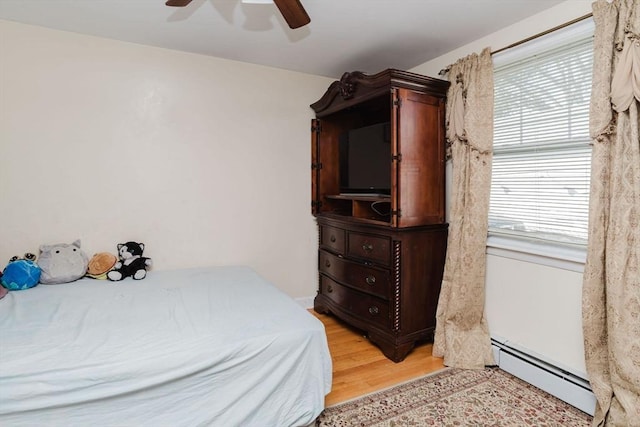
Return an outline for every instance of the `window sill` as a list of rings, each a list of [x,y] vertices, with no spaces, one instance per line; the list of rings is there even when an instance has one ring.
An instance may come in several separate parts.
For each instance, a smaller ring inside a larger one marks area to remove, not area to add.
[[[486,254],[532,263],[582,273],[584,270],[584,265],[586,258],[586,247],[558,245],[527,240],[494,235],[488,235]]]

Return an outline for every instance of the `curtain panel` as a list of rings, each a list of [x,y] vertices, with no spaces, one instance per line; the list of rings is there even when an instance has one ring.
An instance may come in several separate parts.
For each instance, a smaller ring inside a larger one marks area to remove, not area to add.
[[[588,248],[583,281],[583,327],[587,373],[597,401],[593,426],[640,426],[640,146],[638,113],[640,97],[640,0],[599,0],[593,3],[593,15],[595,23],[594,62],[590,117],[590,132],[593,139]]]
[[[451,66],[448,73],[451,83],[447,100],[447,156],[451,158],[453,169],[453,178],[450,214],[450,222],[447,253],[441,291],[437,308],[433,355],[437,357],[444,357],[444,364],[452,367],[476,369],[495,364],[491,349],[489,332],[484,310],[485,294],[486,243],[491,176],[493,129],[493,68],[490,51],[487,47],[479,54],[473,54],[461,59]]]

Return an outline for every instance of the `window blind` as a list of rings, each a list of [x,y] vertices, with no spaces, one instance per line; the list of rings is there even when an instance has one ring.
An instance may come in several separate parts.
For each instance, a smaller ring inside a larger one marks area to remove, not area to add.
[[[489,221],[489,233],[559,243],[585,245],[587,237],[591,149],[589,134],[589,107],[591,84],[593,45],[593,29],[576,37],[547,37],[538,52],[527,54],[494,66],[494,150]],[[522,51],[532,51],[527,45]]]

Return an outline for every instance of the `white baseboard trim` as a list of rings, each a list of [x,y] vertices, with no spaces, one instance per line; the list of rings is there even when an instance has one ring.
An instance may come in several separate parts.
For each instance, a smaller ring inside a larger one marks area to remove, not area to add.
[[[308,310],[313,308],[314,298],[315,297],[303,297],[299,298],[295,298],[295,301],[304,308]]]
[[[554,396],[593,416],[595,409],[596,400],[587,380],[525,353],[506,344],[492,339],[492,348],[496,362],[501,369],[541,389]]]

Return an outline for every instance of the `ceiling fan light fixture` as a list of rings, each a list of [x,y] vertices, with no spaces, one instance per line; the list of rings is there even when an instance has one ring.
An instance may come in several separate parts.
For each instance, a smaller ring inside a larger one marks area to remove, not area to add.
[[[310,18],[299,0],[241,0],[242,3],[254,3],[263,4],[274,3],[291,29],[295,29],[306,25],[310,22]],[[168,6],[177,7],[183,7],[189,4],[193,0],[166,0],[165,4]]]
[[[166,6],[175,7],[184,7],[188,5],[192,0],[167,0],[165,3]]]

